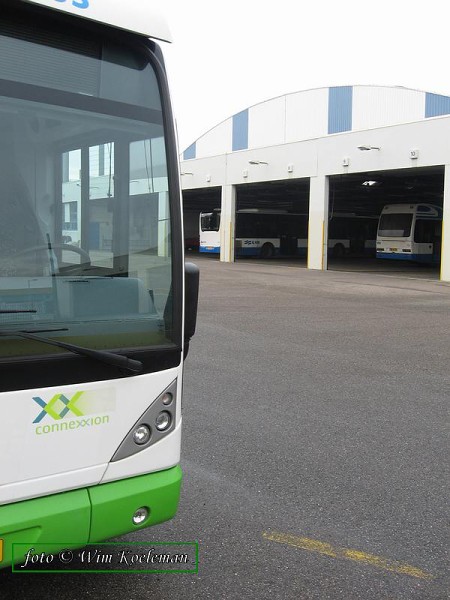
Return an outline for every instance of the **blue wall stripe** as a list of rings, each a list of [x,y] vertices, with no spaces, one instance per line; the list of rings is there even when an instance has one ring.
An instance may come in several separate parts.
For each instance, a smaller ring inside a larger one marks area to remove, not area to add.
[[[430,93],[426,93],[425,116],[427,118],[442,115],[450,114],[450,97]]]
[[[196,142],[195,142],[185,150],[183,154],[183,158],[184,160],[195,159],[196,157]]]
[[[328,134],[350,131],[352,128],[352,108],[353,90],[352,86],[343,86],[329,88],[328,122]]]
[[[232,150],[234,151],[246,149],[248,148],[248,128],[249,122],[248,113],[248,109],[234,115],[233,118],[232,143]]]

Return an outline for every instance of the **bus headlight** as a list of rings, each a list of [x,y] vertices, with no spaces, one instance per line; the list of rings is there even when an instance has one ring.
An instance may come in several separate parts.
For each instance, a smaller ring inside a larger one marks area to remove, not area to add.
[[[151,428],[146,425],[139,425],[135,430],[133,434],[133,438],[134,442],[138,445],[142,445],[146,444],[150,440],[151,434]]]
[[[163,431],[167,430],[170,426],[172,421],[172,418],[170,413],[166,411],[162,411],[157,417],[155,421],[155,425],[157,430],[159,431]]]

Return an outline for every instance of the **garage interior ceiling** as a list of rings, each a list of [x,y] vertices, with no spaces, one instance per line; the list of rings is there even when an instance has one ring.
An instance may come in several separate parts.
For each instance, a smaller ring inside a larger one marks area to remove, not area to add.
[[[211,187],[209,188],[202,188],[190,190],[183,190],[182,194],[183,196],[183,210],[202,211],[206,211],[221,207],[221,187]]]
[[[254,208],[278,209],[293,212],[307,211],[309,200],[309,179],[298,179],[300,180],[277,181],[271,181],[259,183],[237,185],[237,209]],[[189,190],[183,190],[183,202],[185,210],[210,210],[221,207],[221,187]]]
[[[309,179],[298,179],[300,180],[275,181],[251,184],[246,184],[237,186],[237,209],[260,208],[285,210],[291,212],[308,212],[309,200],[309,192],[310,186]]]
[[[444,186],[444,167],[435,167],[431,168],[409,169],[392,171],[370,172],[330,177],[330,211],[355,213],[359,215],[378,216],[385,204],[424,202],[442,206]],[[372,185],[364,185],[365,182],[372,182]]]
[[[377,217],[385,204],[400,203],[425,202],[442,206],[444,185],[444,167],[434,167],[430,168],[406,169],[401,170],[338,175],[330,177],[330,212],[346,212]],[[303,212],[308,210],[309,196],[309,178],[302,179],[243,184],[237,186],[237,209],[257,208],[286,210],[292,212]],[[184,210],[210,210],[221,207],[221,187],[183,190]],[[362,185],[366,182],[376,182],[372,185]]]

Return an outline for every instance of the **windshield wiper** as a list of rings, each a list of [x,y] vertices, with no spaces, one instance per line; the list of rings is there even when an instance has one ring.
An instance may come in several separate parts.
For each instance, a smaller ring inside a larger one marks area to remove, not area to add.
[[[125,356],[111,352],[95,350],[41,336],[35,335],[37,333],[43,333],[61,331],[67,331],[67,328],[52,329],[15,330],[0,330],[0,336],[6,337],[13,336],[37,341],[65,349],[77,354],[95,359],[110,365],[125,369],[134,373],[140,373],[143,369],[143,363],[137,360],[131,359]]]

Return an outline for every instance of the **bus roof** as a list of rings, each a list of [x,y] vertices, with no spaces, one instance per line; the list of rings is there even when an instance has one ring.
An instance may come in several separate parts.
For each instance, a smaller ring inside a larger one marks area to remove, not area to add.
[[[66,13],[136,33],[168,42],[172,40],[167,23],[158,9],[156,0],[128,0],[121,2],[114,2],[110,0],[22,0],[20,1],[44,6],[50,9]]]
[[[382,214],[391,213],[415,213],[422,216],[423,215],[432,217],[433,216],[442,217],[442,208],[436,205],[424,203],[412,203],[410,204],[395,204],[385,205],[382,210]]]

